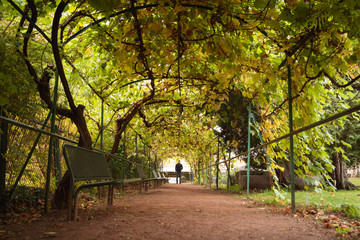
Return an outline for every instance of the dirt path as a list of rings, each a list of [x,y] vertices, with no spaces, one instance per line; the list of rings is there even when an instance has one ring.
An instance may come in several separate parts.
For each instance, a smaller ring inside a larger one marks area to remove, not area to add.
[[[232,195],[209,190],[199,186],[188,184],[167,184],[159,188],[150,190],[146,193],[139,194],[116,200],[115,206],[112,210],[100,209],[88,211],[80,210],[79,215],[82,219],[76,222],[66,222],[64,218],[65,212],[60,212],[61,216],[49,216],[41,220],[26,224],[25,223],[8,226],[6,239],[36,239],[52,237],[54,239],[92,239],[96,240],[107,239],[215,239],[308,239],[337,239],[334,230],[322,228],[307,219],[268,213],[262,208],[255,206],[250,203]]]

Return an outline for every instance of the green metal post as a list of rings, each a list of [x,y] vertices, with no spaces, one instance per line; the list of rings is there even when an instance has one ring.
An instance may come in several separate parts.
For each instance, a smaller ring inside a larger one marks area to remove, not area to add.
[[[229,148],[229,160],[227,164],[227,191],[229,191],[230,185],[230,165],[231,167],[230,163],[231,155],[231,151]]]
[[[199,183],[201,186],[201,174],[200,171],[201,173],[200,168],[200,161],[199,159],[198,166],[198,173]]]
[[[150,146],[148,149],[148,157],[149,171],[149,178],[151,178],[151,173],[150,173],[152,168],[151,167],[151,159],[150,150]]]
[[[54,141],[54,153],[53,151],[54,157],[54,167],[56,179],[56,183],[57,185],[60,183],[62,175],[60,159],[60,140],[57,138],[55,138]],[[55,125],[55,133],[58,134],[59,134],[59,129],[57,125]]]
[[[96,138],[96,139],[93,144],[93,147],[95,147],[99,138],[101,134],[101,132],[100,130]]]
[[[204,162],[205,166],[203,178],[204,179],[203,182],[204,180],[204,185],[206,185],[206,182],[208,178],[208,166],[205,160]]]
[[[101,109],[101,127],[100,131],[101,135],[100,140],[100,150],[103,150],[103,130],[104,114],[104,101],[102,98]]]
[[[295,180],[294,173],[294,152],[293,139],[293,135],[291,135],[290,138],[290,154],[291,174],[291,201],[292,211],[294,214],[295,210],[295,189],[294,178]],[[292,100],[292,88],[291,71],[289,63],[287,66],[288,74],[288,89],[289,109],[289,132],[292,133],[293,131],[293,127]]]
[[[209,162],[209,186],[211,190],[212,177],[211,172],[211,145],[210,147]]]
[[[127,150],[126,152],[127,144],[126,140],[127,136],[127,133],[125,128],[124,133],[123,139],[124,153],[124,157],[127,158]]]
[[[143,162],[144,160],[144,167],[146,164],[146,147],[145,143],[143,143],[144,145],[144,157]],[[149,179],[151,176],[150,175],[151,169],[150,171],[150,166],[148,169],[148,173]]]
[[[137,133],[135,133],[135,144],[136,150],[135,148],[136,157],[136,161],[138,158],[138,145],[137,136],[138,138]]]
[[[251,138],[250,140],[251,134],[251,103],[250,101],[249,108],[248,126],[248,151],[250,151],[251,142]],[[250,152],[247,155],[247,199],[249,199],[249,194],[250,176]]]
[[[124,131],[124,135],[123,140],[124,138],[123,149],[123,155],[124,159],[121,160],[122,168],[122,175],[124,179],[128,178],[125,176],[125,160],[123,160],[127,158],[126,151],[126,145],[125,140],[126,142],[125,138],[126,140],[126,128]]]
[[[157,170],[157,163],[156,154],[153,155],[155,155],[154,158],[154,168],[156,172]]]
[[[219,161],[220,163],[219,155],[220,157],[219,150],[220,141],[218,138],[218,144],[217,153],[217,157],[216,172],[216,189],[218,189],[219,171]]]
[[[48,154],[47,173],[46,183],[45,196],[45,202],[44,211],[45,215],[48,211],[49,203],[49,196],[51,177],[52,162],[52,157],[53,147],[54,137],[50,135],[49,149]],[[55,132],[56,109],[57,99],[58,92],[57,94],[58,88],[58,84],[59,78],[57,70],[55,76],[54,96],[51,120],[51,133]]]
[[[0,210],[5,211],[6,207],[5,183],[6,177],[6,159],[5,155],[7,151],[8,145],[8,124],[6,121],[2,121],[1,123],[0,138],[0,200],[1,204],[0,206]],[[6,117],[6,115],[4,111],[3,112],[3,107],[0,106],[0,115]]]
[[[181,48],[181,27],[180,22],[181,16],[180,18],[180,13],[179,11],[177,18],[177,23],[178,27],[177,29],[178,33],[177,48],[177,53],[178,57],[177,61],[178,65],[177,71],[178,69],[178,78],[179,92],[180,97],[181,95],[181,85],[180,68],[180,60],[181,56],[180,52]]]

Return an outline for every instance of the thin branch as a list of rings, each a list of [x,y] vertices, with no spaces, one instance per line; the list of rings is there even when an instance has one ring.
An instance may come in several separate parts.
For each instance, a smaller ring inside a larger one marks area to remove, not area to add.
[[[16,17],[14,16],[10,21],[4,30],[3,29],[2,35],[4,35],[7,30],[13,22],[14,21]]]
[[[291,48],[289,50],[285,51],[287,57],[291,57],[293,55],[301,48],[305,46],[308,41],[309,40],[314,36],[315,30],[313,27],[310,31],[300,37],[299,41]],[[280,69],[286,64],[287,60],[286,57],[281,63],[278,68],[279,69]]]
[[[275,108],[274,108],[272,112],[262,117],[265,118],[266,118],[274,114],[280,109],[282,109],[283,105],[290,100],[287,97],[280,105]],[[311,78],[307,80],[303,85],[301,89],[296,95],[292,97],[292,101],[293,100],[301,96],[301,94],[304,90],[307,84],[313,80],[317,78]],[[319,74],[317,75],[321,76],[321,74]]]
[[[348,83],[344,84],[339,84],[334,78],[330,76],[327,72],[323,71],[324,75],[337,87],[342,88],[349,86],[355,82],[360,79],[360,75],[356,76],[358,77],[352,78],[348,77],[351,79]]]

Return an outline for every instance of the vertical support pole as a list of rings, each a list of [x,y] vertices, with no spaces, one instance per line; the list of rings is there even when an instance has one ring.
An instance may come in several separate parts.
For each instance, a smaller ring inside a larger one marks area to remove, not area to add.
[[[218,143],[217,154],[216,171],[216,189],[218,189],[219,171],[219,164],[220,160],[219,158],[220,156],[219,151],[220,139],[218,139]]]
[[[0,140],[0,203],[1,201],[0,209],[1,211],[5,211],[6,207],[5,185],[6,173],[6,159],[5,155],[7,151],[8,141],[8,123],[5,121],[1,121]],[[3,109],[4,108],[0,106],[0,115],[6,117],[6,115]]]
[[[251,138],[251,101],[249,104],[249,108],[248,125],[248,151],[250,151],[251,141],[250,136]],[[249,199],[249,194],[250,176],[250,152],[248,152],[247,157],[247,199]]]
[[[52,155],[53,149],[53,145],[54,137],[50,135],[49,149],[48,154],[47,173],[46,184],[45,195],[45,199],[44,214],[48,213],[49,201],[49,195],[51,178],[52,160],[53,156]],[[56,112],[56,108],[58,91],[58,86],[59,76],[57,71],[56,70],[55,77],[54,96],[52,111],[51,122],[51,132],[54,133],[55,129]]]
[[[201,186],[201,176],[200,165],[200,161],[199,159],[198,166],[198,177],[199,183]]]
[[[127,176],[125,176],[125,160],[123,160],[127,158],[126,151],[126,128],[123,133],[124,133],[123,141],[124,139],[123,148],[123,158],[125,158],[121,160],[122,168],[122,174],[124,180],[125,178],[126,180]]]
[[[204,163],[205,166],[203,178],[204,185],[206,185],[206,182],[208,178],[208,166],[205,160]]]
[[[151,167],[151,159],[150,150],[150,146],[148,149],[148,158],[149,172],[149,178],[151,178],[151,173],[150,173],[152,168]]]
[[[154,154],[154,168],[156,172],[158,170],[157,161],[157,156],[158,155]]]
[[[294,151],[293,140],[293,136],[290,136],[290,154],[291,174],[291,204],[293,214],[295,211],[295,189],[294,178],[295,180],[294,173]],[[289,109],[289,132],[292,133],[293,131],[293,116],[292,111],[293,113],[292,104],[292,86],[291,73],[291,69],[289,64],[287,64],[288,76],[288,89]]]
[[[231,167],[230,162],[231,154],[231,150],[229,147],[229,161],[227,163],[227,191],[229,191],[230,185],[230,165]]]
[[[210,152],[209,157],[209,186],[211,190],[212,177],[211,172],[211,145],[210,148],[210,150],[209,154]]]
[[[147,163],[146,160],[146,156],[147,158],[146,153],[146,146],[144,142],[143,145],[144,143],[143,150],[143,155],[144,153],[143,162],[143,163],[145,167]],[[150,179],[150,174],[151,170],[149,166],[148,171],[148,175]]]
[[[181,44],[180,45],[181,37],[181,27],[180,23],[181,17],[180,18],[180,13],[179,11],[177,18],[177,23],[178,27],[177,30],[178,34],[177,47],[177,53],[178,57],[177,61],[178,65],[177,72],[178,70],[178,78],[179,92],[180,97],[181,95],[181,85],[180,68],[180,60],[181,56],[180,52]]]
[[[103,130],[104,114],[104,101],[105,100],[101,99],[102,100],[101,105],[101,123],[100,138],[100,150],[103,150]]]
[[[135,146],[136,160],[138,159],[138,143],[137,138],[138,136],[136,132],[135,134]]]
[[[57,138],[55,138],[54,141],[54,161],[55,174],[56,178],[56,184],[58,185],[60,183],[62,175],[60,160],[60,140]],[[57,125],[55,125],[55,133],[58,134],[59,134],[59,129]]]
[[[123,145],[124,157],[127,158],[127,152],[126,150],[127,146],[127,141],[126,140],[127,136],[127,132],[125,127],[123,134],[124,134],[123,139]]]

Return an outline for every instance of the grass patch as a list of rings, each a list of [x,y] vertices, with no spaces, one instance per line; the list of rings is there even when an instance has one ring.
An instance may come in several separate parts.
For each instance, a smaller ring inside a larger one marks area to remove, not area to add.
[[[360,187],[360,178],[349,178],[349,181],[353,184],[358,187]]]
[[[243,194],[244,190],[243,191],[242,187],[237,184],[236,184],[233,186],[230,185],[229,188],[229,190],[227,190],[227,185],[222,183],[219,183],[218,185],[218,189],[224,191],[226,191],[233,194]],[[216,189],[216,185],[214,183],[211,187],[211,189]]]
[[[322,191],[318,193],[310,191],[297,191],[295,194],[295,199],[296,207],[302,208],[307,207],[321,209],[327,212],[344,212],[347,216],[355,218],[360,218],[360,191],[341,191],[336,192]],[[267,204],[273,204],[286,207],[291,205],[291,192],[284,192],[285,200],[275,201],[275,196],[273,191],[266,191],[262,193],[254,193],[250,195],[252,199],[257,202],[261,202]]]

